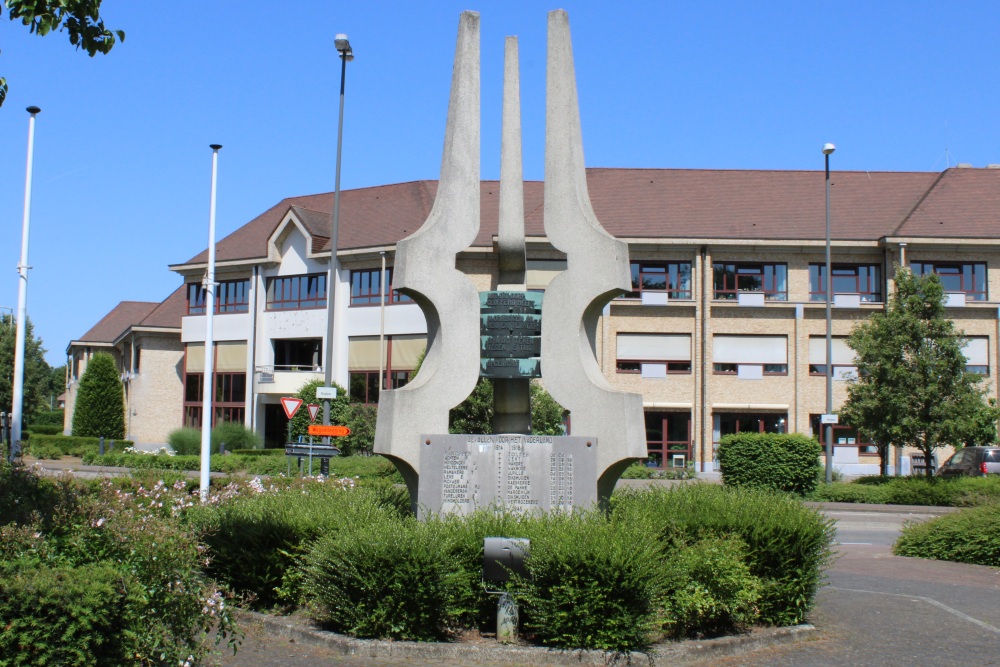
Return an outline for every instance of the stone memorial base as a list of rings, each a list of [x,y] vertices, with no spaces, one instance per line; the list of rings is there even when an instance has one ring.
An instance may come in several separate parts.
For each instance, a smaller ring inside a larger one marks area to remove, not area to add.
[[[569,511],[577,507],[588,507],[597,502],[597,439],[578,436],[551,436],[511,434],[489,435],[443,435],[422,435],[418,495],[420,502],[417,515],[425,516],[429,513],[469,514],[478,509],[493,506],[527,512]]]

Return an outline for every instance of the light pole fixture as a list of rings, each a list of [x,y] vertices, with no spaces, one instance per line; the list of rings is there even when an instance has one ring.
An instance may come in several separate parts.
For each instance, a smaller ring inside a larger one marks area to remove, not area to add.
[[[327,290],[327,314],[326,355],[324,367],[324,386],[328,388],[333,387],[334,327],[336,287],[339,265],[337,256],[338,244],[341,165],[346,67],[346,63],[355,59],[346,34],[337,34],[334,41],[341,60],[341,68],[338,131],[336,160],[334,201],[331,220],[330,249],[331,256]],[[328,392],[323,400],[323,424],[330,426],[330,400]],[[324,436],[323,440],[324,444],[329,444],[329,436]]]
[[[830,155],[836,150],[833,143],[825,143],[822,149],[825,161],[825,235],[826,257],[825,267],[826,291],[826,415],[832,415],[832,389],[833,379],[832,356],[832,296],[831,237],[830,208]],[[825,426],[825,480],[828,484],[832,482],[833,472],[833,424],[828,422]]]
[[[36,106],[30,106],[25,109],[30,114],[29,123],[22,233],[22,242],[20,260],[18,266],[19,281],[15,347],[14,374],[12,392],[11,429],[10,460],[19,455],[23,416],[26,323],[27,319],[26,309],[28,274],[28,258],[33,162],[35,117],[41,110]]]
[[[217,175],[218,151],[223,147],[218,144],[212,144],[212,165],[209,228],[208,263],[206,276],[204,280],[206,319],[204,350],[204,371],[202,387],[203,396],[202,415],[200,470],[200,494],[202,502],[207,501],[210,479],[211,436],[214,390],[214,328],[213,319],[215,307],[216,223]]]

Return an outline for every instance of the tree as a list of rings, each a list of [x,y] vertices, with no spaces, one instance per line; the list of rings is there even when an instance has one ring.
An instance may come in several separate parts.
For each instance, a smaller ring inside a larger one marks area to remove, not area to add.
[[[80,381],[74,408],[72,423],[72,435],[77,436],[102,437],[113,439],[123,439],[125,435],[125,413],[123,388],[112,355],[105,353],[97,353],[89,361]]]
[[[29,418],[38,411],[48,409],[49,385],[51,370],[44,358],[45,351],[41,340],[34,337],[32,324],[29,318],[25,324],[25,354],[22,414]],[[0,411],[11,413],[13,406],[13,385],[16,338],[16,326],[12,316],[6,315],[0,317]]]
[[[929,462],[939,447],[983,444],[996,441],[996,421],[1000,415],[995,403],[986,400],[982,378],[965,370],[967,362],[962,350],[967,341],[952,321],[945,316],[944,290],[937,276],[916,277],[907,269],[897,267],[895,291],[884,314],[877,314],[855,328],[847,342],[856,354],[858,378],[849,385],[847,402],[840,411],[841,420],[863,431],[878,447],[882,474],[886,474],[890,444],[918,448]]]
[[[69,35],[69,41],[78,49],[82,48],[92,57],[98,53],[106,54],[114,47],[116,40],[125,41],[125,33],[121,30],[109,30],[100,15],[101,0],[4,0],[4,5],[8,11],[8,18],[12,21],[19,19],[23,25],[28,26],[31,33],[43,36],[54,30],[67,31]],[[4,102],[8,88],[5,78],[0,77],[0,107]]]

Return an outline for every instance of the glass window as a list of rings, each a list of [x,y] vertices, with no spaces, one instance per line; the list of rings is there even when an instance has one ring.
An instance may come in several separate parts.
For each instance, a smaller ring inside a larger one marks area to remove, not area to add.
[[[656,412],[645,412],[645,422],[648,457],[645,466],[652,468],[684,468],[691,460],[690,413]]]
[[[986,263],[956,263],[925,261],[911,262],[910,267],[915,276],[938,275],[946,293],[964,293],[967,299],[977,301],[985,301],[987,296]]]
[[[882,294],[881,266],[873,264],[847,265],[843,264],[833,264],[830,269],[833,276],[832,288],[834,294],[859,294],[862,302],[879,302],[883,301]],[[826,301],[826,264],[810,264],[810,301]]]
[[[215,314],[225,313],[248,312],[249,308],[249,291],[250,283],[249,279],[219,281],[216,293]],[[194,315],[206,314],[206,291],[201,283],[187,283],[187,293],[188,315]]]
[[[643,292],[666,292],[669,299],[690,300],[692,296],[691,287],[691,262],[671,262],[665,263],[643,262],[631,262],[632,297],[639,298]]]
[[[350,304],[354,306],[363,305],[380,305],[382,285],[380,281],[381,270],[377,269],[351,270],[351,299]],[[399,293],[391,288],[392,280],[392,267],[387,267],[384,277],[386,290],[385,299],[386,305],[413,301],[409,297]]]
[[[326,274],[315,274],[270,278],[267,282],[266,297],[266,309],[271,310],[280,310],[318,308],[326,307],[326,290],[327,278]]]
[[[714,299],[736,300],[740,292],[763,292],[766,300],[787,301],[787,266],[783,264],[757,264],[715,263],[713,267],[714,281]]]

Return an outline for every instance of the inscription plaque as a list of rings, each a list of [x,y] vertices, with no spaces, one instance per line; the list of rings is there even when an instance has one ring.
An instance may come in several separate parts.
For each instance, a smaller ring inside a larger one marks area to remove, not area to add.
[[[524,292],[506,291],[494,292],[480,292],[480,312],[484,314],[513,313],[541,314],[543,293],[539,292]]]
[[[508,335],[539,336],[541,331],[541,315],[535,314],[502,313],[498,314],[481,314],[481,335]]]
[[[519,358],[539,357],[540,353],[541,338],[537,336],[495,335],[497,336],[481,336],[481,357],[486,358],[504,357]]]
[[[595,439],[578,436],[488,435],[447,435],[421,435],[421,470],[418,493],[421,500],[421,512],[469,514],[476,509],[494,505],[522,511],[570,510],[575,507],[586,507],[597,501],[596,475],[597,443]]]
[[[513,358],[485,358],[480,360],[481,366],[480,376],[490,378],[541,378],[540,362],[538,358],[521,359]]]

